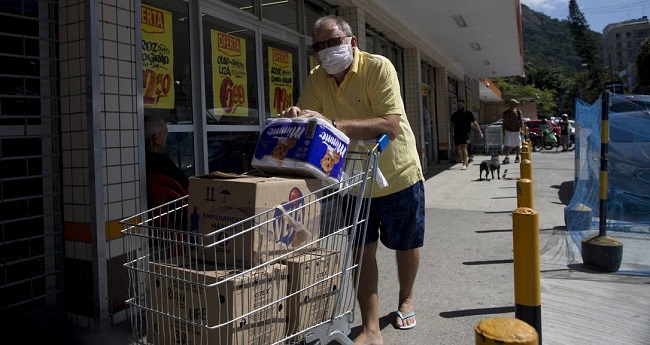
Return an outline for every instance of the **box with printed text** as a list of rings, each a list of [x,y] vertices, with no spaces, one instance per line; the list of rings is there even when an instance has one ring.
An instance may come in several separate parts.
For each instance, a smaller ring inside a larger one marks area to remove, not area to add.
[[[149,309],[147,313],[147,338],[149,343],[160,344],[185,344],[190,345],[225,344],[268,344],[278,341],[284,337],[286,326],[286,309],[284,297],[286,293],[287,275],[286,266],[279,264],[267,265],[259,269],[246,272],[218,269],[212,265],[202,265],[189,268],[154,262],[150,262],[147,295],[147,302]]]
[[[230,265],[240,268],[249,268],[269,261],[279,256],[302,248],[307,250],[316,246],[315,242],[319,237],[321,206],[317,191],[323,187],[322,181],[314,178],[286,177],[275,176],[271,177],[213,174],[209,174],[190,178],[188,203],[189,229],[201,236],[195,236],[196,245],[190,247],[191,256],[204,261]],[[311,248],[304,248],[307,244]]]
[[[287,335],[292,335],[299,331],[304,330],[328,320],[331,316],[334,305],[334,298],[340,287],[339,260],[340,256],[339,251],[320,249],[295,255],[283,261],[286,265],[288,274],[287,304]]]

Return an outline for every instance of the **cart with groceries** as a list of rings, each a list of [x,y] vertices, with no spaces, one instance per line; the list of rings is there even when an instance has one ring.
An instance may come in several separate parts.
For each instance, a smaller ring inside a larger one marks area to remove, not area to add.
[[[356,292],[360,267],[356,249],[363,245],[372,190],[381,187],[384,182],[378,167],[378,156],[388,143],[388,137],[384,135],[371,142],[346,143],[346,147],[339,147],[341,170],[334,181],[308,174],[267,174],[254,171],[241,175],[215,173],[190,178],[189,195],[136,214],[121,221],[124,238],[129,288],[127,303],[132,329],[132,342],[140,344],[182,344],[193,345],[216,344],[327,344],[334,341],[344,344],[353,344],[348,335],[355,318]],[[321,135],[322,139],[333,145],[331,138]],[[294,146],[306,145],[298,140]],[[313,146],[313,136],[307,146]],[[258,146],[264,144],[261,136]]]

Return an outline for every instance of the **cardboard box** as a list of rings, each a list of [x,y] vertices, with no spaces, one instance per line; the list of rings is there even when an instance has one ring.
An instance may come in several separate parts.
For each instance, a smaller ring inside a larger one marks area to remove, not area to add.
[[[228,344],[268,344],[284,339],[286,326],[286,312],[285,301],[287,281],[286,266],[281,264],[266,265],[259,269],[245,272],[238,276],[242,271],[217,269],[212,265],[203,265],[199,267],[185,268],[163,263],[149,262],[147,301],[150,309],[147,313],[147,342],[155,344],[183,344],[187,345]],[[259,308],[263,308],[249,315],[245,315]]]
[[[317,240],[319,236],[321,206],[317,196],[313,192],[323,187],[322,181],[314,178],[284,177],[263,177],[219,174],[210,174],[190,178],[188,204],[190,230],[206,236],[197,237],[197,246],[190,246],[191,255],[201,260],[231,265],[237,268],[248,268],[253,267],[295,250],[306,244]],[[260,217],[250,218],[264,212]],[[292,215],[291,220],[284,215]],[[242,221],[239,225],[230,226]]]
[[[282,262],[286,264],[288,273],[287,306],[287,335],[293,335],[329,319],[333,310],[335,296],[340,288],[339,262],[339,252],[321,249],[317,249],[313,251],[295,255]],[[290,297],[290,295],[297,292],[298,293]]]

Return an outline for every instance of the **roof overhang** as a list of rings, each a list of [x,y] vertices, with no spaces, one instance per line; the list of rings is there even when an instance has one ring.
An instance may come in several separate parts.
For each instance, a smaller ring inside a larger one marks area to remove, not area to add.
[[[496,77],[524,76],[521,13],[520,0],[410,0],[406,1],[384,0],[373,0],[382,9],[365,14],[376,19],[372,21],[373,28],[378,30],[388,38],[401,45],[405,42],[412,42],[421,50],[423,59],[429,57],[435,61],[430,61],[435,67],[444,67],[459,80],[465,77],[476,79]],[[390,16],[396,20],[386,20]]]

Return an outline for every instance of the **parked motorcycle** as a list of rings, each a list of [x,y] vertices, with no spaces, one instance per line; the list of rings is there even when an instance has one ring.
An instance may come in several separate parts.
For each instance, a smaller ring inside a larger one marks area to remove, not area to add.
[[[552,131],[543,131],[542,133],[536,132],[530,132],[529,137],[531,141],[532,147],[533,152],[537,152],[543,149],[551,150],[555,148],[556,150],[561,147],[560,140],[560,136]],[[575,148],[575,144],[573,135],[570,136],[568,151],[573,151]]]

